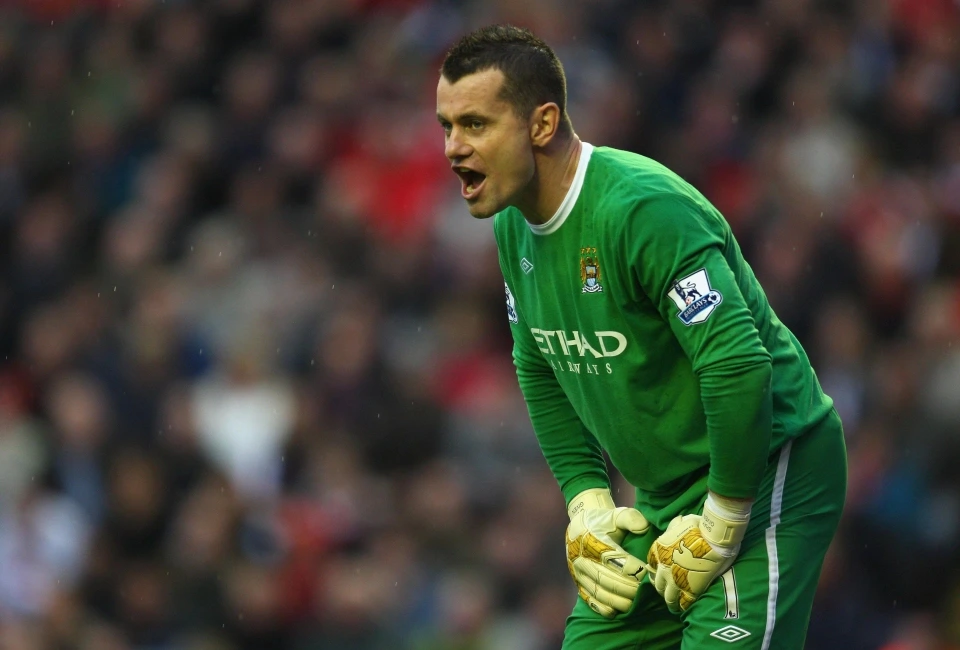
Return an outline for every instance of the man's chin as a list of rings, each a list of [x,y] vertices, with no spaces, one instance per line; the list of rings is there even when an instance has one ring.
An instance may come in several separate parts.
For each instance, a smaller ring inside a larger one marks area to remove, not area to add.
[[[472,217],[476,219],[486,219],[495,215],[499,210],[490,208],[489,206],[484,206],[477,204],[468,204],[468,209]]]

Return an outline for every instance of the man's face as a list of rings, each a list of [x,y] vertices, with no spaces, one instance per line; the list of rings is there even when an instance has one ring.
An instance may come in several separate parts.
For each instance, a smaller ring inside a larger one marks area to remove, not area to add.
[[[453,84],[441,75],[437,90],[437,117],[445,132],[445,154],[461,181],[461,194],[466,201],[471,215],[477,218],[487,218],[520,200],[534,176],[535,166],[528,122],[517,115],[515,108],[498,96],[505,78],[500,70],[490,69],[467,75]]]

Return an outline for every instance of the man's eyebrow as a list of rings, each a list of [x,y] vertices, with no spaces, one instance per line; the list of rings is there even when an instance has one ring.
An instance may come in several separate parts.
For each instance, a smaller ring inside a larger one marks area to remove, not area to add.
[[[487,123],[491,120],[488,117],[474,112],[470,112],[459,115],[451,119],[437,111],[436,115],[438,122],[442,125],[454,124],[455,123],[464,125],[474,121],[479,121]]]
[[[455,122],[462,124],[476,120],[483,121],[488,121],[489,118],[478,113],[472,112],[462,113],[451,120],[438,112],[437,117],[438,121],[442,122],[451,123]]]

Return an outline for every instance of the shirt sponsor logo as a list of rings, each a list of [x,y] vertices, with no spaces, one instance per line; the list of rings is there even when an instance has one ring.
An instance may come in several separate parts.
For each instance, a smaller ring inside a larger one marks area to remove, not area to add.
[[[602,275],[596,247],[585,247],[580,249],[580,275],[582,283],[582,293],[591,293],[602,292],[603,288],[601,283]]]
[[[531,328],[531,333],[541,352],[545,355],[556,355],[573,356],[575,351],[581,358],[589,354],[595,358],[608,357],[615,357],[621,355],[627,348],[627,338],[619,332],[613,331],[595,331],[590,338],[577,330],[568,333],[561,330],[545,330],[537,328]]]
[[[705,269],[701,269],[692,274],[675,281],[667,296],[672,299],[679,309],[678,318],[686,325],[698,324],[705,321],[722,301],[722,296],[720,292],[712,289]]]

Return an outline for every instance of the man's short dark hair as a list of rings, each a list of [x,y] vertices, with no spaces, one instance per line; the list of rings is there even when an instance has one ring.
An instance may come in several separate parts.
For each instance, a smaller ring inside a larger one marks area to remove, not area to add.
[[[462,37],[448,52],[441,67],[441,75],[451,83],[455,83],[465,76],[490,69],[501,70],[505,79],[500,96],[513,106],[521,117],[527,118],[535,108],[549,102],[557,104],[561,113],[561,130],[571,130],[566,108],[566,79],[562,65],[555,53],[547,44],[528,30],[510,25],[493,25],[478,29]]]

